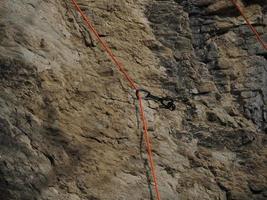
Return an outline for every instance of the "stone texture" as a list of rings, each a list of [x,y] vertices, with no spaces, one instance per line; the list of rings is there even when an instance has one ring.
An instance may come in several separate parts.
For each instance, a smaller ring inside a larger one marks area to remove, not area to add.
[[[177,109],[173,112],[163,109],[154,101],[145,101],[145,111],[148,117],[149,130],[152,140],[157,175],[162,199],[178,200],[253,200],[266,199],[267,195],[267,106],[267,69],[266,52],[261,48],[239,14],[230,3],[222,0],[130,0],[126,1],[78,0],[79,4],[118,57],[125,65],[128,71],[140,85],[154,94],[175,97]],[[147,200],[155,199],[142,133],[135,95],[83,24],[81,19],[69,1],[35,0],[22,1],[4,0],[0,7],[0,189],[0,199],[9,200],[126,200],[130,199]],[[266,22],[267,12],[265,0],[245,1],[238,1],[253,24],[266,41]]]

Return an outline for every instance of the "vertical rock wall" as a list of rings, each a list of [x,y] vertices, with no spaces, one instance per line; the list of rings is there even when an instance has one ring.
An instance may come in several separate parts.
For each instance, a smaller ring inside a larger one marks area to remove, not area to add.
[[[253,200],[267,199],[266,140],[267,112],[266,104],[267,92],[267,66],[266,53],[260,46],[242,18],[229,1],[191,0],[187,1],[179,0],[129,0],[125,1],[117,0],[78,0],[82,9],[91,19],[100,33],[139,85],[157,95],[175,97],[177,109],[172,112],[162,108],[151,100],[145,101],[145,111],[148,117],[149,130],[153,145],[153,151],[162,199],[179,200]],[[74,10],[70,1],[34,0],[4,0],[0,6],[0,184],[0,199],[11,200],[105,200],[154,199],[154,192],[143,142],[135,95],[94,39],[90,35],[79,16]],[[239,1],[250,20],[266,42],[266,1]]]

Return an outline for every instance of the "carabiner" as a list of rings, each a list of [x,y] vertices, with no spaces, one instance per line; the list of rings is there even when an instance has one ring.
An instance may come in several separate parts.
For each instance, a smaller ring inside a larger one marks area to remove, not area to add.
[[[139,92],[141,92],[145,93],[144,99],[147,100],[152,100],[158,102],[162,104],[160,107],[163,108],[168,109],[172,111],[174,111],[176,109],[176,105],[174,104],[174,100],[172,98],[168,97],[160,97],[152,95],[150,92],[144,89],[140,89],[136,90],[136,95],[138,99],[139,97]]]

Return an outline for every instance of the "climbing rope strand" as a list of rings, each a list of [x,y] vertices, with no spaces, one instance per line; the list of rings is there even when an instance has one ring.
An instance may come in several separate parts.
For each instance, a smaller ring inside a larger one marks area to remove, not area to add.
[[[84,20],[84,21],[88,27],[94,34],[104,50],[107,52],[110,57],[110,58],[118,68],[123,74],[126,79],[134,90],[138,90],[138,87],[130,76],[128,75],[123,66],[117,59],[110,49],[106,43],[102,40],[97,31],[87,17],[83,12],[79,6],[76,0],[71,0],[73,4],[76,9],[80,14]],[[160,193],[159,191],[157,178],[156,176],[154,164],[152,150],[152,146],[150,140],[149,134],[148,133],[147,122],[146,117],[144,111],[142,99],[142,98],[138,91],[137,94],[138,99],[139,103],[140,115],[142,121],[144,134],[145,141],[150,167],[153,179],[155,188],[157,200],[160,200]]]
[[[246,22],[247,26],[250,28],[255,35],[258,41],[263,47],[266,51],[267,49],[267,45],[261,37],[255,28],[250,22],[244,13],[242,9],[238,3],[237,4],[236,0],[230,0],[240,13]]]
[[[151,143],[150,138],[148,132],[147,121],[145,117],[143,105],[142,100],[142,98],[139,92],[138,91],[137,95],[139,103],[140,111],[141,121],[142,119],[143,125],[144,135],[146,147],[148,155],[150,165],[153,179],[155,185],[155,189],[157,197],[157,200],[160,200],[160,193],[159,191],[157,177],[155,171],[154,163],[153,159]]]
[[[84,21],[88,27],[94,34],[97,39],[100,43],[102,47],[108,54],[113,62],[115,63],[119,70],[120,71],[122,72],[124,76],[128,81],[133,89],[137,90],[138,88],[133,80],[127,73],[121,63],[120,63],[112,52],[111,50],[105,42],[106,41],[102,40],[97,31],[87,17],[81,9],[76,0],[71,0],[73,4],[84,20]]]

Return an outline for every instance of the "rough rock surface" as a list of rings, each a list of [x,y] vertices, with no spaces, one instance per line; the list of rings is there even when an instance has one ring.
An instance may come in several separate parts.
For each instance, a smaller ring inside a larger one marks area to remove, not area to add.
[[[148,119],[160,191],[163,200],[267,200],[267,52],[262,49],[242,18],[229,1],[223,0],[91,0],[78,0],[83,10],[92,20],[101,34],[138,84],[155,94],[175,97],[177,109],[173,112],[160,108],[158,104],[151,101],[146,102],[145,109]],[[0,7],[0,199],[8,200],[140,200],[154,199],[153,185],[149,172],[135,96],[121,76],[83,25],[82,21],[68,0],[3,0]],[[267,41],[267,9],[266,0],[238,0],[240,4],[265,41]]]

